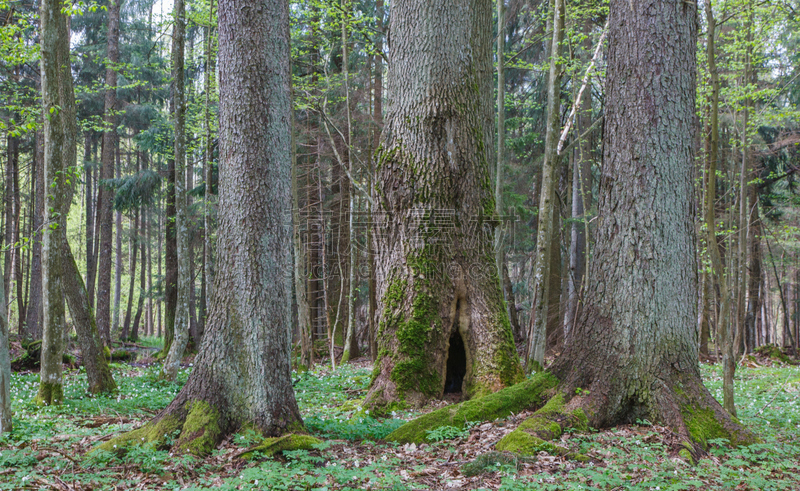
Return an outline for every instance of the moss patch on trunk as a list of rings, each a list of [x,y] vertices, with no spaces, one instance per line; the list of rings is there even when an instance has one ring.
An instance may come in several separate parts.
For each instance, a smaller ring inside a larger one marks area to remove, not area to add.
[[[514,412],[542,404],[545,398],[545,392],[555,387],[558,382],[556,378],[547,372],[537,373],[533,378],[486,396],[439,409],[408,422],[387,436],[386,440],[402,443],[424,443],[428,431],[443,426],[451,426],[459,428],[463,428],[467,422],[491,420],[505,417]]]
[[[37,395],[34,400],[34,403],[40,406],[55,405],[61,404],[64,400],[63,391],[63,385],[60,383],[41,382],[39,388]]]

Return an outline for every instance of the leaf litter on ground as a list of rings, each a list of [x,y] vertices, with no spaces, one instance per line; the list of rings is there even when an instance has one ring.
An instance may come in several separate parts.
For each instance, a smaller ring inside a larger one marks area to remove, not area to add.
[[[454,401],[436,401],[417,411],[398,411],[386,418],[377,418],[361,405],[370,379],[371,363],[363,360],[333,370],[322,364],[304,373],[293,373],[294,389],[309,431],[325,441],[312,450],[285,452],[277,458],[240,459],[241,452],[259,442],[259,436],[250,430],[226,438],[209,457],[199,458],[144,446],[121,458],[110,452],[87,453],[100,442],[145,423],[170,402],[187,378],[190,368],[183,368],[176,384],[158,381],[158,365],[140,366],[112,364],[120,390],[115,396],[88,397],[85,374],[80,370],[66,371],[64,405],[40,408],[31,402],[39,386],[37,373],[15,373],[12,379],[14,432],[0,437],[0,489],[99,490],[103,489],[354,490],[443,490],[570,490],[587,489],[678,490],[687,489],[800,490],[800,368],[755,357],[745,361],[736,374],[737,404],[740,419],[762,437],[764,443],[732,449],[723,441],[712,441],[707,455],[693,465],[677,457],[675,435],[667,428],[645,421],[587,433],[565,432],[558,443],[571,451],[589,456],[589,462],[579,462],[543,453],[525,457],[495,451],[494,444],[532,414],[528,410],[501,420],[472,423],[465,430],[442,428],[430,433],[428,443],[400,445],[381,442],[382,438],[408,420]],[[721,398],[722,386],[719,365],[701,365],[705,382],[714,395]]]

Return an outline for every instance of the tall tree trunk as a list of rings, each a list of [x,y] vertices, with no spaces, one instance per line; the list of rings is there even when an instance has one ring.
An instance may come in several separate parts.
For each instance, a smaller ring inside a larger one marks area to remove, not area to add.
[[[88,130],[84,135],[84,152],[83,161],[85,177],[85,204],[86,238],[85,249],[87,269],[87,279],[86,284],[89,304],[94,305],[96,271],[94,225],[94,213],[95,215],[94,203],[93,168],[94,164],[91,160],[92,154],[92,141],[91,134]]]
[[[565,8],[563,0],[552,0],[553,28],[550,52],[550,69],[548,81],[546,137],[541,190],[539,204],[535,267],[533,275],[533,297],[534,307],[531,315],[529,341],[527,352],[527,369],[530,371],[543,364],[546,346],[547,325],[549,320],[551,302],[550,290],[553,286],[551,279],[552,248],[554,235],[559,232],[553,228],[556,205],[555,188],[558,180],[557,167],[558,158],[557,146],[560,133],[561,45],[563,39]]]
[[[754,350],[757,346],[758,339],[757,332],[757,315],[760,310],[761,296],[760,286],[762,282],[761,226],[759,214],[757,189],[754,183],[749,185],[750,205],[748,236],[749,253],[748,276],[748,294],[747,311],[745,319],[745,338],[749,350]]]
[[[356,190],[354,185],[351,181],[354,171],[352,155],[352,121],[350,103],[349,60],[349,27],[350,5],[349,0],[341,0],[344,13],[341,28],[341,38],[343,54],[343,69],[345,93],[346,119],[346,139],[345,143],[346,161],[348,165],[348,198],[349,202],[348,209],[348,249],[349,253],[348,280],[348,293],[347,324],[343,346],[342,363],[346,363],[352,358],[360,357],[356,328],[356,299],[358,253],[355,236],[354,217],[357,212],[356,205]]]
[[[731,414],[735,416],[733,377],[735,370],[735,363],[733,351],[733,339],[730,322],[731,304],[731,296],[716,237],[716,221],[715,214],[716,192],[716,174],[719,157],[718,151],[719,131],[718,117],[719,89],[719,77],[716,66],[715,37],[716,21],[709,1],[705,5],[706,20],[708,24],[707,31],[707,54],[711,84],[711,106],[710,110],[711,128],[709,140],[707,185],[705,209],[705,219],[707,231],[707,248],[711,259],[713,274],[718,295],[721,301],[717,326],[722,351],[724,408]]]
[[[165,294],[164,307],[164,344],[161,353],[165,357],[170,349],[174,338],[175,328],[175,317],[177,305],[177,280],[178,276],[177,237],[175,223],[176,212],[175,199],[175,158],[169,158],[167,168],[167,184],[165,208],[164,229],[165,268],[164,289]]]
[[[604,166],[600,184],[598,225],[585,302],[567,348],[551,370],[561,380],[560,391],[571,398],[568,409],[583,408],[592,427],[601,428],[642,417],[665,424],[684,439],[703,446],[712,435],[723,435],[735,444],[751,442],[755,438],[720,406],[703,384],[698,367],[696,264],[692,200],[693,186],[696,43],[697,39],[696,5],[672,0],[610,1],[608,69],[606,83]],[[699,426],[690,424],[700,413],[707,422]],[[572,397],[578,387],[584,390]]]
[[[255,6],[241,0],[221,0],[219,5],[220,67],[220,187],[218,266],[207,331],[190,377],[173,402],[147,425],[104,445],[111,450],[114,445],[141,444],[142,440],[164,442],[165,434],[180,431],[173,448],[200,454],[210,453],[221,439],[247,425],[269,436],[302,429],[302,422],[291,384],[290,365],[291,309],[291,256],[290,123],[289,22],[288,1],[268,0]]]
[[[11,406],[12,402],[10,389],[11,385],[11,363],[9,345],[9,329],[8,320],[3,310],[0,314],[0,437],[5,433],[10,433],[12,430],[12,413]],[[5,304],[5,294],[3,290],[0,290],[0,305]]]
[[[116,96],[117,78],[115,66],[119,61],[119,38],[120,0],[110,0],[108,7],[107,61],[105,77],[104,121],[105,127],[103,138],[100,178],[106,180],[114,178],[115,150],[117,146],[116,123],[117,119],[115,113],[117,102]],[[111,284],[113,225],[113,208],[114,192],[107,187],[99,186],[98,207],[100,232],[98,256],[97,319],[98,327],[104,342],[109,345],[111,341]]]
[[[496,0],[497,18],[497,42],[496,53],[497,75],[497,98],[496,102],[497,120],[497,141],[495,171],[495,183],[494,197],[497,217],[501,219],[500,226],[496,228],[495,247],[495,259],[497,270],[502,272],[504,259],[503,238],[505,221],[503,221],[502,184],[505,161],[504,153],[505,147],[505,73],[504,69],[505,33],[505,0]],[[510,303],[509,298],[504,299]]]
[[[3,256],[3,272],[4,292],[12,292],[13,270],[13,263],[16,252],[14,232],[15,228],[15,224],[18,218],[18,210],[15,209],[15,198],[14,179],[15,169],[14,148],[17,140],[9,133],[7,136],[4,201],[4,236],[3,243],[7,248]],[[5,298],[5,303],[1,307],[5,310],[7,315],[10,304],[9,298]]]
[[[36,132],[34,142],[34,155],[31,180],[33,189],[31,203],[33,209],[32,216],[32,244],[31,263],[29,271],[30,281],[30,294],[26,316],[26,336],[28,340],[41,340],[43,315],[42,310],[43,295],[42,286],[42,239],[44,232],[43,219],[45,194],[43,152],[43,136],[42,132]]]
[[[205,284],[204,291],[206,306],[203,310],[203,315],[207,318],[207,302],[212,296],[214,280],[212,230],[213,222],[211,214],[215,204],[212,198],[212,179],[213,175],[212,168],[212,121],[210,112],[212,85],[212,73],[215,62],[212,39],[214,22],[214,0],[210,0],[208,25],[205,32],[206,40],[206,51],[204,80],[205,102],[205,130],[204,169],[203,167],[205,185],[204,202],[204,221],[203,225],[204,235],[204,261],[203,259]]]
[[[372,148],[379,148],[380,135],[383,127],[383,60],[382,56],[383,48],[384,26],[383,22],[384,12],[384,0],[376,0],[376,15],[377,19],[376,26],[378,33],[376,44],[376,51],[379,55],[375,57],[374,100],[373,119],[374,127]],[[377,293],[375,240],[372,227],[370,227],[368,239],[368,258],[370,271],[368,283],[369,297],[369,305],[370,355],[373,362],[377,360],[378,355],[377,334]],[[373,200],[369,204],[370,217],[374,216],[375,207],[373,203],[375,198],[375,184],[374,180],[376,159],[373,153],[370,157],[371,166],[369,176],[369,188],[372,193]]]
[[[123,325],[121,339],[128,340],[131,324],[131,319],[134,293],[135,291],[137,258],[139,246],[138,244],[139,210],[135,210],[134,215],[133,222],[130,227],[129,248],[129,282],[127,303]]]
[[[572,185],[572,197],[569,258],[569,265],[567,303],[565,308],[564,325],[565,338],[568,337],[574,324],[583,290],[585,284],[584,277],[586,267],[588,219],[587,212],[591,207],[592,197],[592,182],[591,167],[594,144],[592,135],[582,137],[575,150],[577,154],[573,168]],[[584,90],[581,96],[580,109],[577,113],[577,134],[582,136],[592,126],[592,101],[591,90]],[[591,38],[587,35],[591,32],[591,23],[587,20],[584,24],[584,33],[586,37],[583,47],[586,54],[590,53],[592,48]]]
[[[192,288],[190,273],[189,227],[187,209],[186,177],[187,173],[185,134],[184,65],[185,19],[185,8],[183,0],[176,0],[174,4],[175,20],[173,28],[172,46],[173,98],[174,103],[173,122],[175,137],[174,153],[175,161],[175,208],[176,212],[175,225],[177,248],[177,297],[174,326],[174,338],[163,364],[161,375],[164,379],[174,381],[182,358],[188,344],[189,332],[189,289]]]
[[[712,307],[712,300],[713,296],[711,291],[710,284],[712,280],[708,273],[703,272],[701,280],[701,293],[700,308],[701,308],[699,324],[699,354],[706,358],[710,355],[708,350],[710,330],[710,311]]]
[[[96,323],[94,312],[88,300],[88,294],[82,277],[78,269],[77,264],[71,250],[65,233],[58,234],[59,255],[62,254],[64,276],[63,280],[64,296],[67,302],[77,335],[81,351],[83,365],[86,371],[89,392],[93,394],[114,392],[117,388],[107,361],[103,352],[103,344]]]
[[[139,293],[136,312],[134,318],[130,336],[131,341],[137,341],[139,337],[139,326],[143,311],[144,302],[146,295],[146,262],[144,238],[146,237],[146,232],[144,224],[144,219],[140,218],[139,223],[140,231],[139,236],[140,238],[138,247],[141,249],[140,254],[142,260],[142,264],[139,281]],[[131,283],[135,283],[135,279],[132,272],[131,279]],[[145,211],[143,207],[140,213],[144,216]]]
[[[75,153],[75,110],[69,59],[69,36],[65,16],[61,9],[61,4],[53,0],[43,0],[39,12],[40,25],[42,97],[44,120],[44,158],[45,182],[54,184],[60,192],[46,193],[45,204],[46,216],[42,247],[43,279],[43,335],[40,368],[40,383],[35,402],[41,405],[61,404],[63,400],[62,358],[64,350],[64,335],[65,316],[62,283],[62,257],[58,250],[56,234],[66,227],[66,214],[61,213],[68,208],[72,198],[71,187],[66,184],[68,177],[61,171],[76,163],[69,153]]]
[[[495,206],[490,177],[495,127],[492,99],[492,32],[486,29],[492,18],[492,4],[479,0],[409,0],[393,5],[390,28],[393,56],[388,72],[393,97],[377,158],[378,197],[375,218],[379,329],[378,337],[379,359],[365,404],[381,407],[398,400],[416,404],[441,396],[445,390],[476,398],[519,381],[522,374],[506,312],[494,257]]]
[[[114,212],[116,233],[114,238],[115,242],[114,265],[114,296],[113,307],[112,334],[120,335],[121,298],[122,280],[124,273],[123,255],[122,251],[123,235],[124,230],[121,211],[117,210]],[[120,154],[119,139],[117,139],[115,175],[115,179],[120,179],[122,171],[122,162]],[[133,236],[136,230],[128,230]],[[125,330],[123,337],[127,337],[127,330]],[[132,228],[129,220],[129,229]]]
[[[294,280],[294,286],[297,304],[299,333],[301,349],[301,363],[307,367],[311,367],[313,360],[313,332],[311,328],[310,312],[307,292],[308,276],[305,268],[308,263],[308,256],[302,240],[300,226],[300,212],[299,189],[297,161],[297,149],[294,122],[294,113],[292,113],[291,136],[292,149],[291,158],[292,168],[291,179],[293,232],[292,236],[293,240]]]

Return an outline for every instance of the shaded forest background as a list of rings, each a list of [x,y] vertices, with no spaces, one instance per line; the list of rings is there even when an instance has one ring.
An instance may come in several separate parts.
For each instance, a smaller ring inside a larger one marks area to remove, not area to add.
[[[721,326],[730,327],[738,356],[770,343],[795,351],[800,347],[800,195],[797,188],[800,143],[798,1],[725,0],[700,10],[695,197],[698,261],[701,356],[717,358]],[[78,104],[79,166],[70,171],[79,184],[68,219],[67,234],[98,318],[98,328],[106,345],[148,336],[165,337],[165,355],[173,338],[178,269],[173,144],[176,132],[169,112],[174,86],[171,5],[132,0],[122,4],[74,4],[70,17],[72,70]],[[501,33],[495,58],[500,135],[492,179],[502,223],[497,256],[512,325],[520,349],[529,359],[537,241],[548,240],[547,346],[551,355],[574,323],[592,251],[596,188],[601,172],[606,3],[566,1],[556,78],[549,77],[554,2],[511,0],[496,13],[494,34]],[[385,35],[391,8],[382,1],[313,1],[290,4],[294,116],[294,179],[295,267],[303,280],[295,283],[295,343],[299,364],[362,354],[375,357],[375,276],[369,192],[374,186],[375,155],[391,90],[385,83],[386,66],[391,59],[391,42]],[[0,3],[3,21],[0,55],[0,174],[2,178],[2,260],[10,330],[26,345],[42,337],[41,238],[46,183],[43,174],[36,3],[22,1]],[[187,202],[190,342],[196,348],[203,334],[214,273],[217,162],[216,9],[211,2],[187,1],[185,38],[186,160],[185,185]],[[556,114],[562,140],[552,183],[542,183],[548,83],[557,86]],[[550,184],[556,193],[549,233],[542,235],[538,220],[541,194]],[[118,11],[118,56],[110,52],[109,27]],[[713,265],[709,237],[719,251],[719,265]],[[712,125],[719,124],[719,142],[712,141]],[[102,194],[114,210],[104,215]]]

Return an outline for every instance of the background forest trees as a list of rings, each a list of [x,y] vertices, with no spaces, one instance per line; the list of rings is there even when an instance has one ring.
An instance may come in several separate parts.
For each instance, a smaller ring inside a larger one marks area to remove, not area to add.
[[[71,69],[77,102],[78,160],[73,170],[75,193],[64,227],[104,344],[112,349],[145,336],[164,337],[166,355],[178,329],[187,328],[189,348],[196,350],[204,332],[216,267],[218,126],[217,51],[217,7],[214,0],[186,1],[183,57],[173,56],[173,5],[141,0],[116,3],[101,2],[69,11]],[[701,5],[699,12],[695,159],[692,207],[696,220],[700,357],[724,358],[729,368],[745,354],[769,343],[797,351],[800,340],[800,217],[796,184],[800,143],[798,1],[720,0]],[[591,1],[507,1],[487,30],[487,36],[503,32],[494,61],[503,60],[499,111],[504,117],[502,148],[486,152],[500,158],[489,166],[489,189],[494,189],[501,250],[495,251],[511,328],[523,359],[548,360],[569,341],[592,261],[603,138],[607,3]],[[317,0],[290,3],[293,114],[294,298],[295,347],[300,364],[355,357],[359,351],[378,358],[378,303],[373,221],[378,152],[387,103],[402,94],[383,82],[393,55],[386,33],[392,6],[382,1]],[[42,239],[47,181],[44,171],[37,3],[22,0],[0,4],[5,19],[0,56],[0,172],[2,191],[0,222],[6,314],[12,342],[21,342],[35,354],[43,326]],[[185,128],[181,131],[171,113],[177,59],[184,58]],[[176,327],[180,263],[183,267],[185,319]],[[67,344],[80,344],[74,329],[81,320],[71,310],[67,315]],[[185,135],[185,162],[176,152],[177,132]],[[542,333],[542,356],[534,355],[533,333]],[[178,247],[179,224],[185,221],[185,245]],[[185,188],[185,202],[174,197]]]

